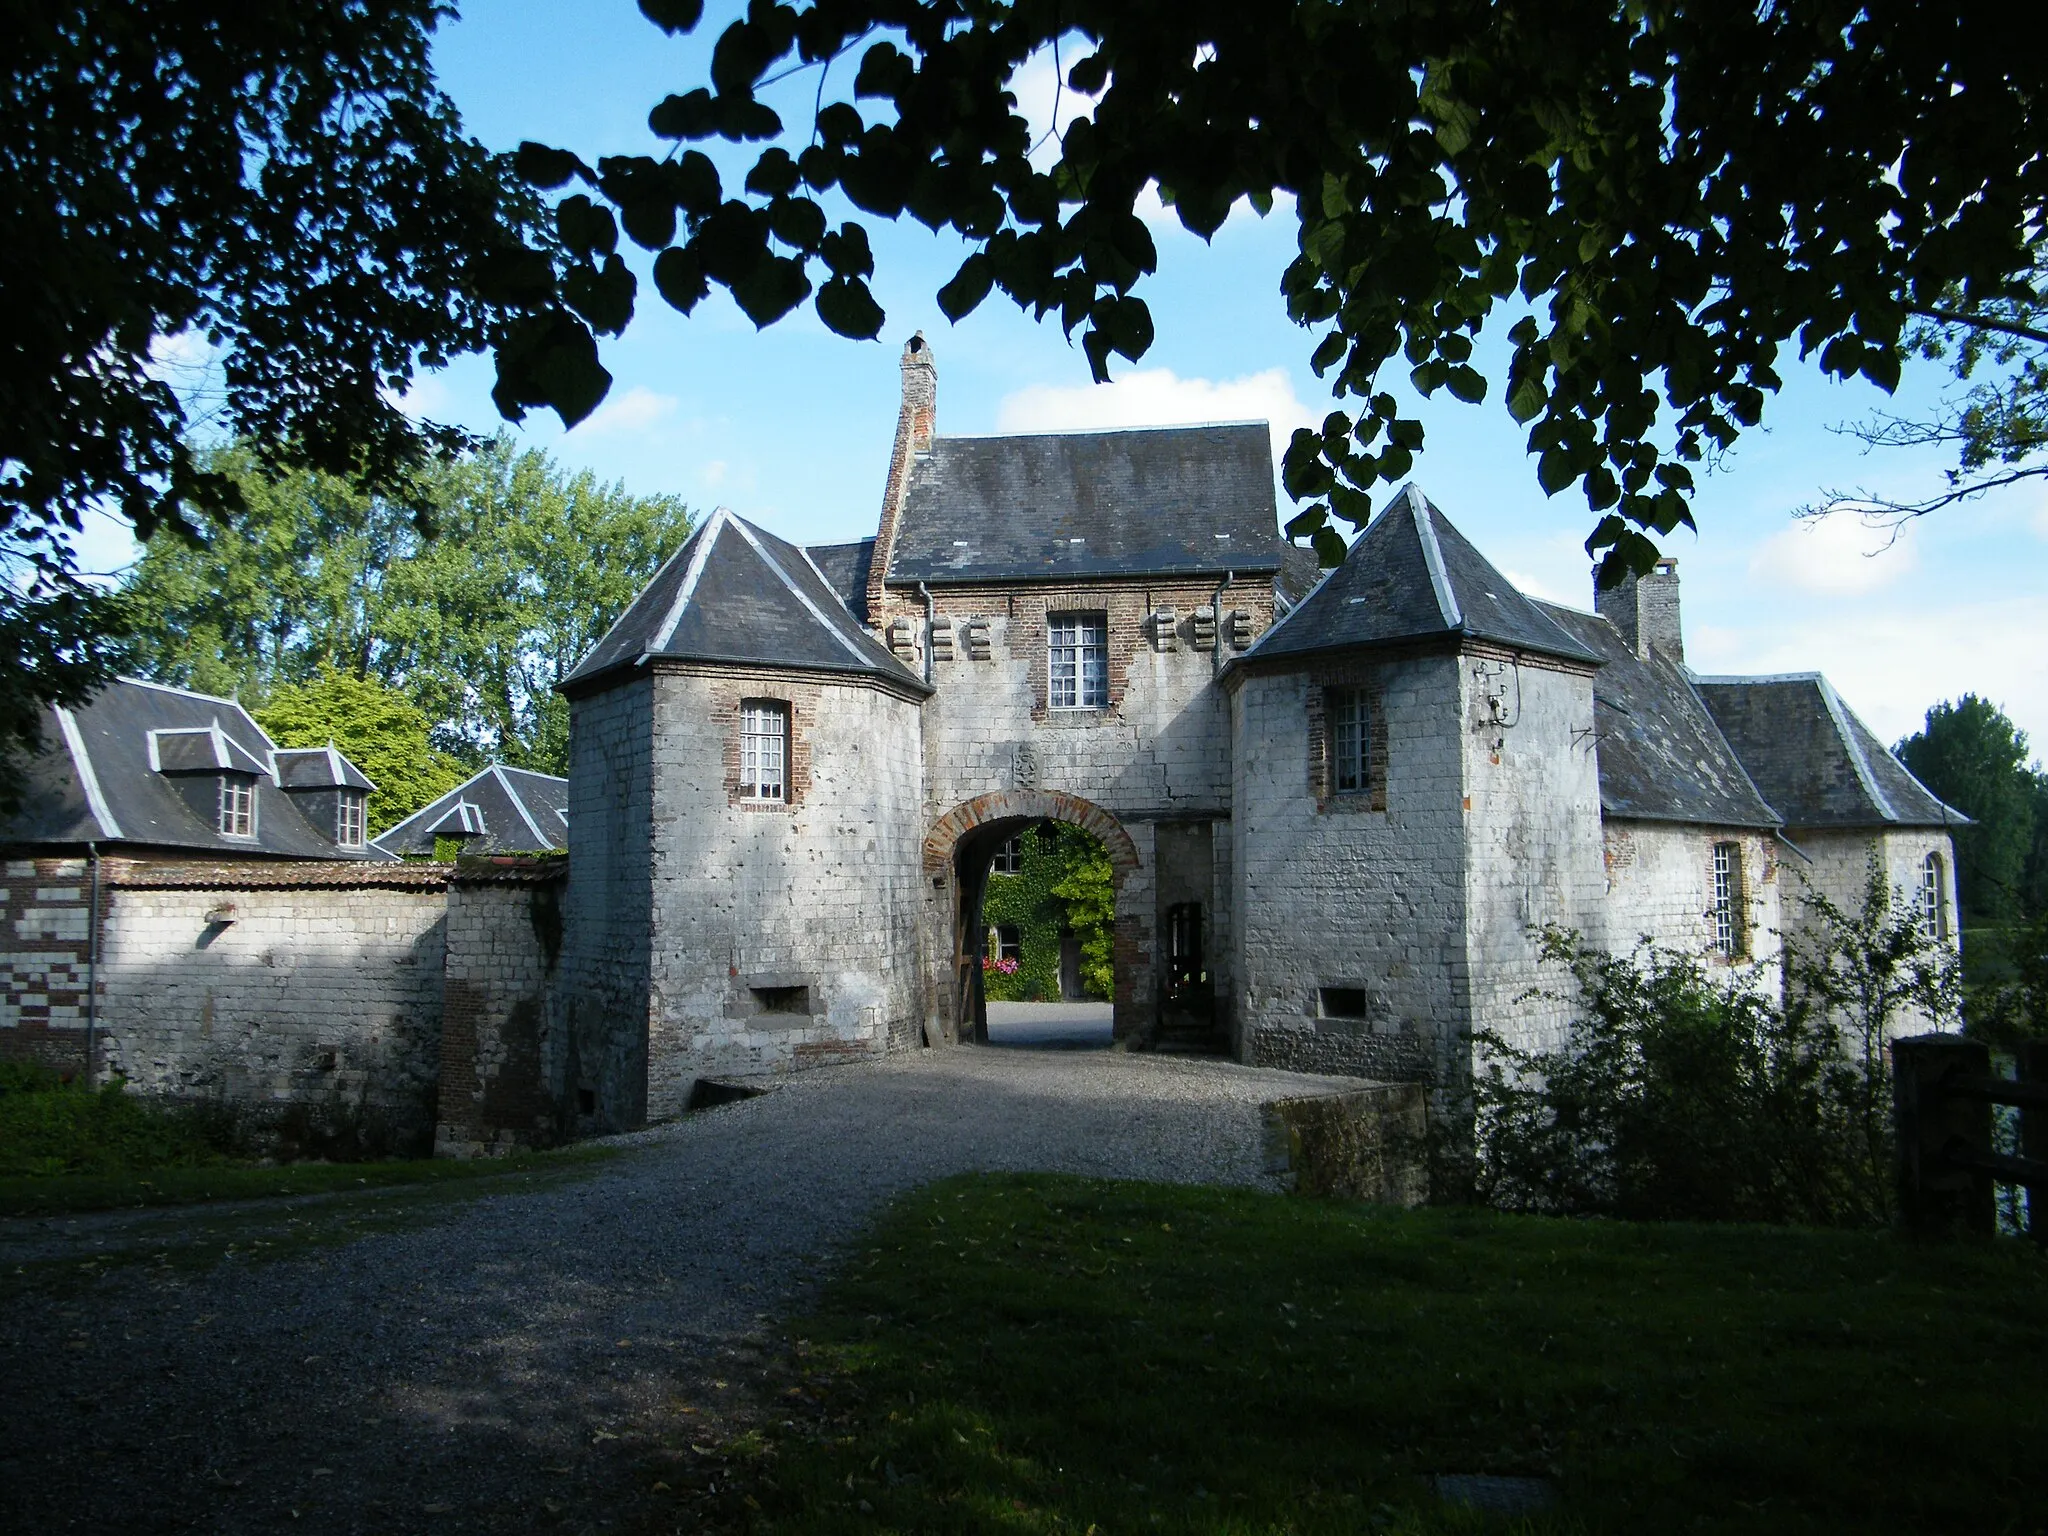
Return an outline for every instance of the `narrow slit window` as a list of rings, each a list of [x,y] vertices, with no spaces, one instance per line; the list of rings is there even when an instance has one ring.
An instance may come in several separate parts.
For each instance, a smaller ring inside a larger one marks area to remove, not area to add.
[[[1108,702],[1107,675],[1107,615],[1069,613],[1048,615],[1049,655],[1049,703],[1052,708],[1105,708]]]
[[[1370,722],[1368,701],[1364,689],[1340,688],[1330,691],[1328,712],[1330,723],[1331,757],[1331,789],[1337,793],[1357,793],[1368,789],[1370,758]]]
[[[788,705],[780,701],[744,700],[741,707],[740,798],[760,802],[786,802],[789,725]]]
[[[1946,937],[1945,884],[1943,862],[1939,854],[1931,852],[1924,857],[1921,874],[1920,925],[1922,936],[1930,942],[1939,943]]]
[[[1739,844],[1724,841],[1713,846],[1710,918],[1713,926],[1713,947],[1728,958],[1737,958],[1744,952],[1743,893],[1741,850]]]
[[[217,828],[224,835],[239,837],[254,837],[256,816],[254,780],[239,775],[223,774],[219,781]]]

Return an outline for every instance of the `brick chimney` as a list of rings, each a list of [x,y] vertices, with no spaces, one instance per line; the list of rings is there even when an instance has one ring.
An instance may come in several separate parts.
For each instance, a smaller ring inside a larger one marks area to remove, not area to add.
[[[1647,660],[1653,652],[1676,665],[1684,665],[1679,586],[1676,558],[1659,558],[1652,573],[1639,578],[1631,573],[1612,589],[1601,589],[1595,579],[1595,612],[1609,620],[1633,650]]]
[[[867,610],[869,627],[879,629],[885,624],[884,583],[892,558],[898,523],[916,458],[931,451],[936,429],[937,368],[929,345],[920,330],[905,345],[901,360],[901,404],[881,515],[868,579]]]

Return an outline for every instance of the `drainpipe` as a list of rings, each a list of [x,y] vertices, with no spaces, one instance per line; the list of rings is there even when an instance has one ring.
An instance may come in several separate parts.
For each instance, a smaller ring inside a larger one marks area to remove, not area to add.
[[[918,590],[925,604],[926,624],[923,651],[923,681],[930,687],[934,674],[932,647],[932,639],[935,628],[935,600],[924,582],[918,582]]]
[[[88,932],[85,1079],[87,1089],[94,1087],[96,1041],[97,966],[99,946],[101,883],[101,866],[96,844],[88,841],[87,848],[91,871]]]
[[[1214,620],[1214,643],[1212,653],[1212,678],[1219,674],[1223,664],[1226,639],[1226,625],[1224,612],[1221,606],[1224,594],[1234,582],[1234,571],[1227,571],[1212,597],[1211,609]]]

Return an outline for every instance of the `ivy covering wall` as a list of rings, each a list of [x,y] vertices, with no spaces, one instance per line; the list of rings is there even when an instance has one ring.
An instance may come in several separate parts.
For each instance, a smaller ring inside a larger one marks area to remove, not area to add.
[[[990,873],[983,908],[984,926],[991,931],[984,957],[985,996],[992,1001],[1057,1001],[1060,997],[1060,955],[1062,934],[1071,933],[1081,942],[1080,976],[1083,993],[1092,998],[1109,999],[1112,985],[1113,881],[1108,854],[1097,839],[1077,827],[1052,823],[1020,834],[1021,869],[1015,874]],[[992,932],[1002,930],[1013,933],[1019,947],[1013,970],[1005,964]]]

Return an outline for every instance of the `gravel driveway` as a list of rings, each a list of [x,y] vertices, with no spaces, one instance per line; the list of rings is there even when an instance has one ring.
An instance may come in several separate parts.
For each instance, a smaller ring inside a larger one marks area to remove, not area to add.
[[[631,1513],[620,1494],[647,1482],[633,1467],[662,1433],[744,1392],[772,1351],[772,1323],[802,1303],[835,1252],[890,1195],[960,1169],[1049,1170],[1172,1181],[1265,1184],[1260,1104],[1277,1097],[1355,1085],[1206,1061],[1092,1051],[956,1049],[809,1074],[772,1093],[626,1138],[627,1151],[589,1173],[519,1192],[456,1199],[443,1190],[140,1215],[0,1222],[0,1277],[15,1276],[0,1314],[0,1529],[435,1532],[597,1528]],[[52,1256],[159,1243],[170,1229],[236,1219],[252,1222],[227,1256],[201,1264],[133,1261],[37,1282]]]

